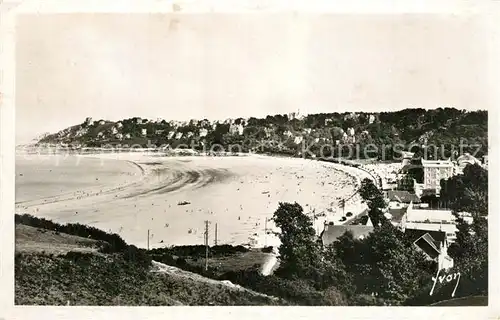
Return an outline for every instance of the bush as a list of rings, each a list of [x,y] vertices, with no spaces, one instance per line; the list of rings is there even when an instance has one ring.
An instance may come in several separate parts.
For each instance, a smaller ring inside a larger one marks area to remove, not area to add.
[[[28,214],[19,215],[15,214],[15,224],[22,224],[38,228],[48,229],[57,233],[55,234],[64,233],[90,239],[103,241],[109,243],[110,247],[105,249],[110,252],[120,252],[127,248],[126,242],[117,234],[111,234],[94,227],[84,225],[79,223],[62,225],[43,218],[39,218]]]
[[[191,259],[204,258],[206,254],[206,246],[202,245],[186,245],[184,246],[177,246],[162,248],[158,248],[149,250],[148,253],[152,255],[161,255],[165,254],[178,256],[181,257],[190,257]],[[232,255],[238,253],[245,253],[250,250],[240,245],[236,246],[228,245],[219,245],[215,246],[209,247],[209,253],[210,257],[218,257]]]

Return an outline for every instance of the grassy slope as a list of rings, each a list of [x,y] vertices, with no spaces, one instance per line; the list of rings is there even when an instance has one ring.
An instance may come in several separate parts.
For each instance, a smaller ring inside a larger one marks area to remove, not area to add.
[[[75,305],[274,305],[283,303],[273,298],[235,287],[231,287],[186,271],[176,272],[174,268],[162,273],[152,272],[140,265],[125,261],[121,254],[104,254],[96,253],[97,241],[16,224],[15,298],[16,304],[35,305]]]

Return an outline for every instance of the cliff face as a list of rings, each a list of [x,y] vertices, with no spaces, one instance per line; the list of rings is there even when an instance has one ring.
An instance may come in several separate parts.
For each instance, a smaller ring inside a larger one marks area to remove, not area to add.
[[[434,110],[414,109],[407,109],[395,112],[371,113],[346,113],[316,114],[304,116],[298,118],[294,115],[277,115],[264,118],[230,119],[223,121],[193,120],[184,122],[142,119],[137,117],[115,122],[101,120],[93,122],[89,117],[81,124],[70,127],[59,132],[41,137],[37,144],[69,144],[75,146],[97,147],[123,145],[139,145],[145,147],[169,146],[174,148],[180,146],[196,149],[209,147],[217,144],[222,146],[239,145],[242,152],[253,151],[299,154],[303,145],[310,146],[309,150],[313,153],[323,145],[356,145],[365,146],[369,144],[376,144],[379,150],[370,156],[375,156],[383,150],[393,148],[396,144],[406,149],[410,144],[439,146],[452,153],[452,146],[457,149],[462,138],[471,149],[474,144],[479,145],[479,151],[476,156],[487,154],[487,111],[468,112],[451,108],[439,109]],[[472,152],[467,149],[463,152]]]

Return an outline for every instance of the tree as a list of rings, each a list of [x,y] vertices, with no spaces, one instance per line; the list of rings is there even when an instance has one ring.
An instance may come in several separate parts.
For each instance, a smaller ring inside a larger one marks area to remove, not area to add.
[[[457,212],[465,211],[474,214],[478,214],[484,216],[488,215],[488,171],[477,164],[472,165],[468,165],[464,168],[463,175],[458,175],[446,180],[441,180],[441,191],[440,195],[442,200],[443,201],[449,204],[450,208]]]
[[[355,240],[350,233],[343,234],[334,244],[335,249],[339,257],[343,262],[353,279],[358,294],[373,294],[392,303],[401,303],[418,290],[422,278],[431,278],[424,256],[413,248],[411,244],[405,237],[404,233],[389,223],[384,223],[372,233],[363,240]]]
[[[458,232],[456,241],[448,248],[448,253],[454,260],[456,267],[463,277],[471,281],[473,290],[468,294],[487,294],[488,290],[488,226],[487,221],[483,216],[476,215],[470,225],[458,216],[457,223]]]
[[[386,220],[383,214],[383,211],[387,206],[382,193],[375,185],[371,179],[367,178],[361,181],[361,186],[358,191],[363,200],[369,207],[369,211],[368,215],[372,220],[374,226],[378,226],[380,222],[381,223]]]
[[[320,247],[317,241],[315,231],[311,219],[303,213],[303,208],[297,203],[292,204],[288,203],[279,203],[279,207],[275,212],[273,216],[273,220],[280,229],[279,237],[281,244],[279,248],[280,264],[280,269],[278,273],[288,277],[298,276],[299,278],[307,276],[311,268],[318,266],[321,260],[320,255]]]

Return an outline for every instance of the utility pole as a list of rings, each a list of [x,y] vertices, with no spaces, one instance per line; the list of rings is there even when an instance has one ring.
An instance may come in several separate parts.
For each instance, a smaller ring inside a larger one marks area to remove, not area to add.
[[[149,243],[150,235],[150,231],[148,228],[147,239],[147,249],[149,252]]]
[[[205,240],[206,252],[205,267],[206,272],[208,269],[208,264],[209,246],[209,221],[207,220],[205,220]]]
[[[265,231],[264,229],[265,233],[265,239],[264,237],[265,241],[265,247],[267,247],[267,223],[268,219],[269,218],[265,217]]]
[[[218,226],[216,222],[215,227],[215,240],[214,242],[216,247],[218,243],[217,242],[218,238],[217,240],[217,234],[218,230],[217,228]]]

